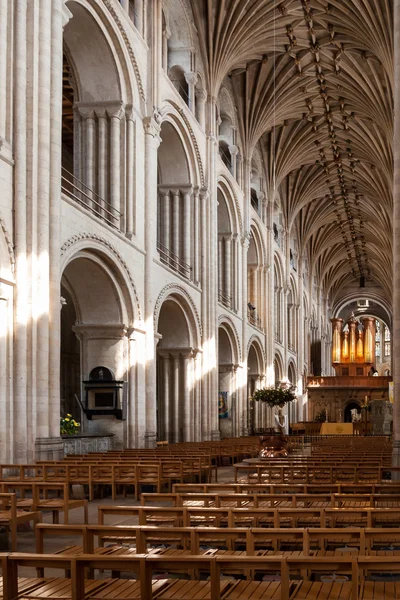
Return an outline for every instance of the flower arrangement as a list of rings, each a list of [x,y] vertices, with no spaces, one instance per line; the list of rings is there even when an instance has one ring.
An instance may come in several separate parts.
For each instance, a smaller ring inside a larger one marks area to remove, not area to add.
[[[76,422],[74,418],[73,418],[71,414],[67,414],[66,417],[61,417],[60,420],[60,434],[63,435],[72,435],[76,434],[79,430],[80,426],[80,423]]]
[[[278,406],[282,406],[296,399],[296,395],[295,391],[296,387],[291,385],[287,387],[273,387],[258,389],[253,393],[253,400],[258,401],[266,402],[269,406],[273,407]]]
[[[371,410],[371,405],[369,399],[366,399],[362,405],[361,403],[361,411],[365,411],[370,412]]]
[[[321,423],[327,422],[326,421],[327,417],[327,413],[326,409],[323,409],[322,411],[315,416],[315,421]]]

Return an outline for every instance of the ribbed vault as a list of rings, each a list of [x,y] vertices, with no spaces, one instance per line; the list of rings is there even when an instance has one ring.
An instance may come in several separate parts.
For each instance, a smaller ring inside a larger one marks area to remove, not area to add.
[[[289,235],[295,229],[301,251],[312,266],[312,275],[333,303],[337,302],[345,286],[365,277],[367,284],[381,289],[382,297],[391,302],[392,262],[392,161],[393,111],[392,85],[393,73],[393,25],[391,0],[191,0],[205,67],[206,84],[211,95],[217,97],[224,79],[230,77],[238,111],[238,125],[243,155],[251,158],[256,147],[262,158],[269,201],[279,197]]]

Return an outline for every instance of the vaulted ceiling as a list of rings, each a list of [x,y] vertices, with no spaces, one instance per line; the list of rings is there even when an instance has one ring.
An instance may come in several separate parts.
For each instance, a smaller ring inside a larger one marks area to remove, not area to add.
[[[392,269],[392,170],[393,101],[392,97],[393,47],[392,0],[192,0],[192,8],[206,71],[207,88],[216,97],[224,79],[229,75],[236,96],[242,152],[250,157],[257,146],[263,158],[269,198],[278,190],[289,231],[296,228],[301,251],[308,255],[319,283],[334,303],[347,286],[356,284],[363,275],[367,287],[378,288],[386,301],[391,301]]]

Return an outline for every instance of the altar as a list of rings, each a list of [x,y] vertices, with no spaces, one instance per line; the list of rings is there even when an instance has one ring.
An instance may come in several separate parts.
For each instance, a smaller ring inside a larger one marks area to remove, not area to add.
[[[320,435],[353,435],[353,423],[328,422],[321,423]]]

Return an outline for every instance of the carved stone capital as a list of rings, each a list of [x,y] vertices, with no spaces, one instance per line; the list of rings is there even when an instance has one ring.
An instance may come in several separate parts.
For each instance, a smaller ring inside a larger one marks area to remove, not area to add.
[[[77,323],[72,328],[79,340],[88,339],[121,339],[127,335],[128,329],[124,324],[105,324],[101,325]]]

